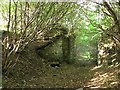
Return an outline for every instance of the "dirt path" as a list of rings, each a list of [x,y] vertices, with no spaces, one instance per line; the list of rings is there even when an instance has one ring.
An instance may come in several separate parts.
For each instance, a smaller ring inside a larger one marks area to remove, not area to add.
[[[3,86],[6,87],[21,87],[44,88],[72,88],[89,87],[113,87],[117,85],[118,84],[117,73],[117,67],[83,67],[72,65],[64,64],[59,67],[61,68],[55,68],[51,67],[47,64],[40,66],[42,64],[37,63],[36,65],[30,64],[32,63],[28,63],[24,64],[22,62],[18,69],[18,66],[17,69],[14,70],[14,74],[9,77],[4,77],[3,80]]]

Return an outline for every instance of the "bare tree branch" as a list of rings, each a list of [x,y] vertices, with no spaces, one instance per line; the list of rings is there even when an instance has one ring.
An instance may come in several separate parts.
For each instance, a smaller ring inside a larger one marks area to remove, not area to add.
[[[120,24],[118,18],[118,16],[116,14],[109,5],[105,0],[104,1],[104,6],[108,11],[110,13],[114,20],[114,22],[118,27],[118,31],[120,35]]]

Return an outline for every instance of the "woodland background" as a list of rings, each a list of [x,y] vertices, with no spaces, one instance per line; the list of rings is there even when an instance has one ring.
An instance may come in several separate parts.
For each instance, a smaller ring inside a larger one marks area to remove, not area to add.
[[[8,2],[4,2],[0,1],[0,15],[1,17],[0,30],[2,34],[1,42],[2,46],[2,61],[3,87],[29,87],[34,88],[32,87],[45,88],[55,88],[59,87],[66,88],[92,87],[104,88],[105,87],[114,89],[119,88],[119,80],[120,72],[119,74],[120,52],[120,1],[103,0],[102,2],[96,1],[89,1],[69,2],[22,2],[11,0]]]

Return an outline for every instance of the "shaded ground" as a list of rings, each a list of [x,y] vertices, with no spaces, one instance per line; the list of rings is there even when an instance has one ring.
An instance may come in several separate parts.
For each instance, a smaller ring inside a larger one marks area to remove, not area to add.
[[[21,58],[13,71],[13,73],[8,77],[3,77],[3,87],[13,87],[37,88],[72,88],[89,87],[101,87],[99,88],[108,87],[116,87],[118,83],[118,76],[117,78],[118,67],[92,67],[94,66],[88,67],[80,67],[79,65],[75,65],[61,64],[60,68],[54,68],[50,66],[50,63],[47,63],[41,64],[42,59],[41,61],[34,61],[30,59]]]

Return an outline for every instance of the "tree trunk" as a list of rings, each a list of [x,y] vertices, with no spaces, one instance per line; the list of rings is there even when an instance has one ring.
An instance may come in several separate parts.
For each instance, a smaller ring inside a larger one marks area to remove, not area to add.
[[[67,31],[65,30],[64,29],[63,34],[64,34],[62,38],[62,46],[63,58],[63,62],[70,63],[72,63],[74,59],[75,54],[74,50],[74,46],[75,42],[74,44],[75,40],[74,34],[73,34],[69,36],[67,36]]]
[[[67,62],[65,63],[70,63],[70,51],[71,53],[70,46],[70,38],[65,36],[63,36],[62,43],[62,47],[63,57],[63,61]]]

